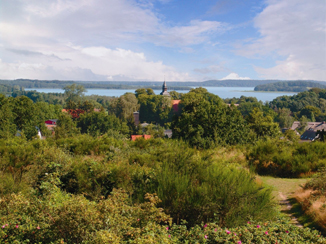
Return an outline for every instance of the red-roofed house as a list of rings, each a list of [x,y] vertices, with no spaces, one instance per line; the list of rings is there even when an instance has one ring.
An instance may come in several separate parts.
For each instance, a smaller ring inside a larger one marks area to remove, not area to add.
[[[179,102],[180,104],[181,100],[172,100],[172,105],[174,112],[178,112],[179,110]]]
[[[57,119],[51,119],[44,122],[46,123],[44,124],[49,125],[56,125],[57,121]]]
[[[140,138],[144,138],[146,140],[151,138],[151,135],[131,135],[131,140],[134,141],[135,141]]]

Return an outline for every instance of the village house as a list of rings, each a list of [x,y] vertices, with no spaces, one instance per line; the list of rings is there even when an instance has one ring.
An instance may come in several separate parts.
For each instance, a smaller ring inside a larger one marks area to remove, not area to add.
[[[321,122],[307,122],[307,124],[305,128],[305,132],[300,136],[300,139],[303,141],[314,141],[317,137],[317,131],[322,131],[322,130],[326,131],[326,125],[325,121]],[[290,129],[296,131],[301,125],[299,121],[294,121]]]

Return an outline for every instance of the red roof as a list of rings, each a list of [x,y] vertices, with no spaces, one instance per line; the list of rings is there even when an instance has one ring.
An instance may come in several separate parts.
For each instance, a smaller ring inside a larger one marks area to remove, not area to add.
[[[66,112],[70,114],[73,118],[79,118],[80,114],[86,113],[85,112],[85,111],[81,109],[62,109],[62,112]]]
[[[180,104],[181,100],[172,100],[172,105],[174,112],[178,112],[179,108],[179,102]]]
[[[151,138],[151,135],[131,135],[131,140],[134,141],[135,141],[139,138],[144,138],[146,140]]]

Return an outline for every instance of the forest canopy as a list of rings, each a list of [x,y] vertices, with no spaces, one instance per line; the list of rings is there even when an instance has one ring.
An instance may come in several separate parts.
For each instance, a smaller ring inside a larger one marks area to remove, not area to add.
[[[276,91],[295,92],[300,92],[307,91],[312,88],[321,88],[325,89],[326,85],[321,83],[322,82],[304,81],[288,81],[284,82],[279,82],[257,85],[254,89],[254,91]]]

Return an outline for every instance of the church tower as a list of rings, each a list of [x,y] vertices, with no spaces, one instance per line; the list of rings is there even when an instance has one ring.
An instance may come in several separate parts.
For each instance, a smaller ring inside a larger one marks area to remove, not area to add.
[[[167,86],[165,80],[164,81],[162,88],[162,92],[159,94],[165,96],[170,96],[170,95],[167,91]]]

